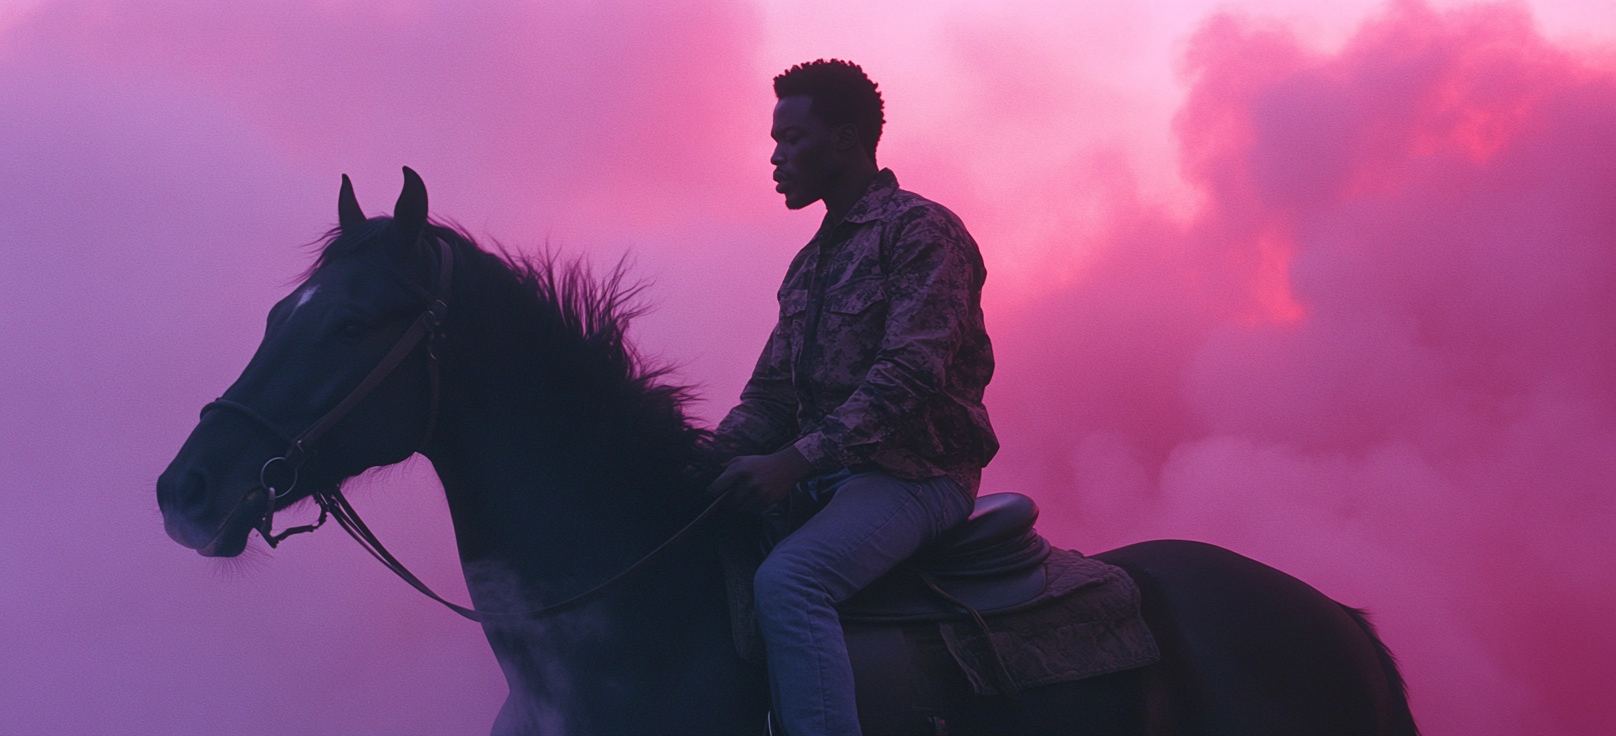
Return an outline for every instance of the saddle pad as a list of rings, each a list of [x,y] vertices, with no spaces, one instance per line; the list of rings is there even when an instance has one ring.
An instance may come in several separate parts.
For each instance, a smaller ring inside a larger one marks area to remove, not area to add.
[[[940,622],[938,626],[947,648],[966,675],[976,695],[998,695],[1003,691],[994,652],[996,648],[1012,686],[1018,691],[1151,665],[1160,659],[1160,652],[1140,613],[1140,595],[1137,585],[1123,570],[1073,551],[1054,549],[1047,560],[1048,585],[1042,595],[1008,612],[1000,612],[985,618],[992,637],[992,647],[980,627],[970,619]]]

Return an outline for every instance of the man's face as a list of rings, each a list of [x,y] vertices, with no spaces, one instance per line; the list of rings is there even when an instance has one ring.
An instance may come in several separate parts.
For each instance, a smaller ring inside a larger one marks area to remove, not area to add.
[[[786,206],[793,210],[804,208],[822,198],[843,167],[834,130],[811,112],[811,98],[807,96],[790,96],[779,100],[774,109],[771,136],[776,143],[770,160],[774,167],[773,179],[777,182],[776,191],[785,195]]]

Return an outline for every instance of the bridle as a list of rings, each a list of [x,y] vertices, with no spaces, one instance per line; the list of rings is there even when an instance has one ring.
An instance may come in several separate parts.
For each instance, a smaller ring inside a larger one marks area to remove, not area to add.
[[[301,467],[315,454],[317,441],[348,415],[406,360],[419,344],[425,339],[429,390],[428,420],[418,450],[424,450],[434,435],[440,404],[440,357],[437,350],[444,338],[443,326],[453,285],[454,251],[446,242],[436,239],[440,256],[436,291],[428,305],[382,359],[346,397],[300,433],[292,435],[252,407],[222,397],[203,406],[202,415],[213,409],[227,409],[247,418],[287,443],[285,451],[261,465],[258,486],[249,490],[244,499],[262,488],[268,496],[265,511],[254,527],[272,549],[291,535],[315,531],[331,517],[364,549],[415,589],[469,620],[480,622],[490,617],[530,617],[558,613],[593,599],[613,585],[639,571],[685,537],[717,510],[723,498],[716,498],[688,524],[632,565],[593,588],[556,604],[519,612],[478,611],[452,602],[434,592],[385,548],[342,493],[340,486],[311,493],[321,511],[315,523],[288,528],[277,534],[273,532],[274,504],[297,488]]]

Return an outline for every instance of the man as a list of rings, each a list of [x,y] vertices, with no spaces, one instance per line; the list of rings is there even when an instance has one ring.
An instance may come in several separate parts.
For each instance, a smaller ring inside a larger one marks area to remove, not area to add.
[[[711,487],[746,512],[761,512],[795,492],[821,509],[772,549],[754,577],[755,598],[777,720],[792,736],[859,733],[853,678],[835,606],[970,515],[982,468],[999,448],[981,400],[994,366],[979,301],[986,272],[977,246],[953,212],[898,187],[894,173],[876,166],[875,152],[884,121],[879,91],[858,66],[839,60],[821,60],[794,67],[775,78],[773,176],[788,208],[796,210],[823,200],[827,213],[817,233],[792,261],[779,293],[780,315],[740,401],[717,428],[713,446],[728,465]]]

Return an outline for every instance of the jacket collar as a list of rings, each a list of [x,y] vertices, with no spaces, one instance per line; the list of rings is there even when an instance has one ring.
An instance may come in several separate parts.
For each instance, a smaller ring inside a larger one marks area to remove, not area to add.
[[[898,181],[890,168],[882,168],[871,182],[866,192],[847,213],[843,219],[848,222],[863,223],[881,219],[889,215],[896,205],[893,201],[898,188]]]

